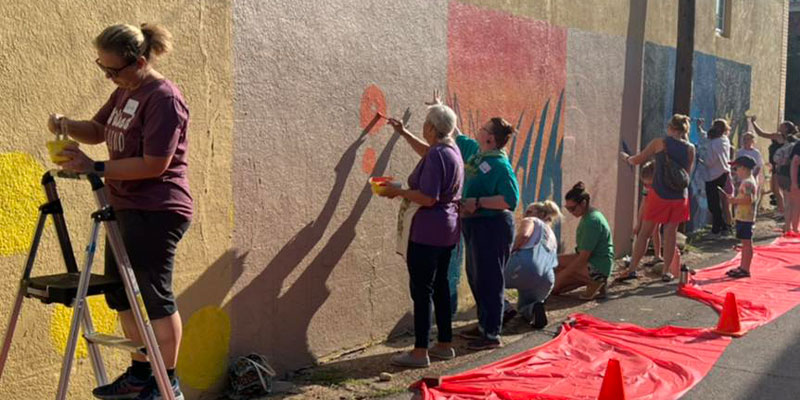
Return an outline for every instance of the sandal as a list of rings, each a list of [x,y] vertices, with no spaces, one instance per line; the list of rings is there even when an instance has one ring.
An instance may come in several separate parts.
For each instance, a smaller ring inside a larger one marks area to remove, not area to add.
[[[664,261],[661,257],[653,257],[651,260],[643,264],[647,267],[652,267]]]
[[[638,279],[638,274],[636,270],[628,270],[624,271],[621,271],[620,276],[619,274],[615,280],[617,282],[625,282],[625,281]]]
[[[663,274],[661,278],[662,282],[668,283],[673,281],[674,280],[674,276],[672,273],[668,272],[664,274]]]
[[[736,269],[729,270],[726,274],[730,277],[735,279],[738,278],[746,278],[751,276],[749,271],[740,268],[736,268]]]

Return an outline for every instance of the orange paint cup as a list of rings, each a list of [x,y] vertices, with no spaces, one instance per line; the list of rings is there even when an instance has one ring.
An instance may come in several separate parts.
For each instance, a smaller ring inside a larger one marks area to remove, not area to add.
[[[76,141],[68,139],[59,139],[61,140],[48,141],[46,145],[52,162],[56,163],[60,163],[67,162],[71,158],[59,155],[65,148],[72,145],[76,146],[80,145]]]

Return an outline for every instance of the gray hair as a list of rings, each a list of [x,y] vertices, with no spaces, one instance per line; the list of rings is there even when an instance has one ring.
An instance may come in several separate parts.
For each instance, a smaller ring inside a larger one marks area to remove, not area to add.
[[[454,111],[446,105],[438,104],[429,107],[425,122],[431,124],[437,133],[437,137],[440,139],[447,137],[454,131],[457,121],[457,117]]]

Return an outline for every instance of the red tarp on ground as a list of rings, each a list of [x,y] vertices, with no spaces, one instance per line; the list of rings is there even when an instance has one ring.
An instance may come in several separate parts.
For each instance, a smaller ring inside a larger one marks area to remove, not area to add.
[[[739,266],[741,253],[732,260],[716,266],[698,271],[691,284],[681,288],[680,293],[709,305],[720,312],[727,292],[732,292],[736,295],[742,330],[749,331],[774,320],[800,303],[800,237],[794,236],[777,238],[773,244],[755,247],[751,268],[751,278],[731,279],[724,274],[728,269]]]
[[[424,400],[462,400],[485,399],[507,400],[558,399],[597,399],[609,358],[620,360],[628,399],[667,399],[680,397],[704,377],[729,344],[731,339],[713,334],[707,329],[684,328],[669,326],[656,329],[646,329],[630,324],[614,324],[583,314],[575,314],[573,323],[564,325],[560,335],[548,343],[498,362],[456,375],[442,377],[439,387],[431,388],[419,385]]]

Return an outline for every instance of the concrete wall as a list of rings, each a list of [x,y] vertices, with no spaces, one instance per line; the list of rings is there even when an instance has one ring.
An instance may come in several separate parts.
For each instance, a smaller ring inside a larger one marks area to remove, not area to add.
[[[525,203],[551,198],[561,204],[564,193],[578,180],[584,181],[616,231],[634,212],[635,197],[623,202],[616,195],[633,181],[618,182],[620,124],[632,111],[622,108],[625,80],[630,1],[595,0],[578,2],[506,0],[314,1],[214,1],[91,1],[80,7],[66,0],[38,0],[31,3],[0,2],[0,72],[0,198],[0,267],[7,279],[0,281],[0,318],[7,318],[41,196],[37,178],[50,165],[44,149],[46,115],[58,112],[88,119],[113,89],[93,63],[92,38],[108,23],[163,22],[175,35],[176,51],[159,63],[160,69],[183,89],[192,111],[190,177],[198,214],[179,251],[176,286],[186,331],[178,371],[190,398],[208,398],[224,384],[223,374],[231,357],[251,352],[265,353],[277,369],[295,368],[407,330],[411,325],[406,265],[394,254],[396,202],[373,197],[366,180],[373,175],[392,175],[404,180],[418,158],[382,121],[372,124],[376,110],[400,118],[408,109],[410,130],[419,133],[431,90],[441,88],[461,118],[461,127],[469,133],[491,116],[503,116],[520,130],[509,149]],[[698,1],[693,116],[741,118],[749,107],[766,124],[778,121],[781,78],[778,52],[785,1],[761,0],[754,2],[734,2],[732,36],[724,39],[713,34],[713,1]],[[1,399],[46,398],[53,395],[70,310],[27,303],[0,392]],[[642,119],[643,140],[659,135],[671,108],[677,1],[650,1],[646,11]],[[87,188],[64,183],[67,217],[78,249],[84,239],[92,203]],[[72,396],[81,399],[93,383],[86,358],[77,364]],[[60,271],[54,235],[47,233],[39,272]],[[118,331],[116,316],[97,300],[93,311],[103,331]],[[576,220],[568,215],[558,229],[568,249],[573,246]],[[112,356],[112,374],[124,367],[124,355]],[[90,154],[103,158],[100,146]]]

